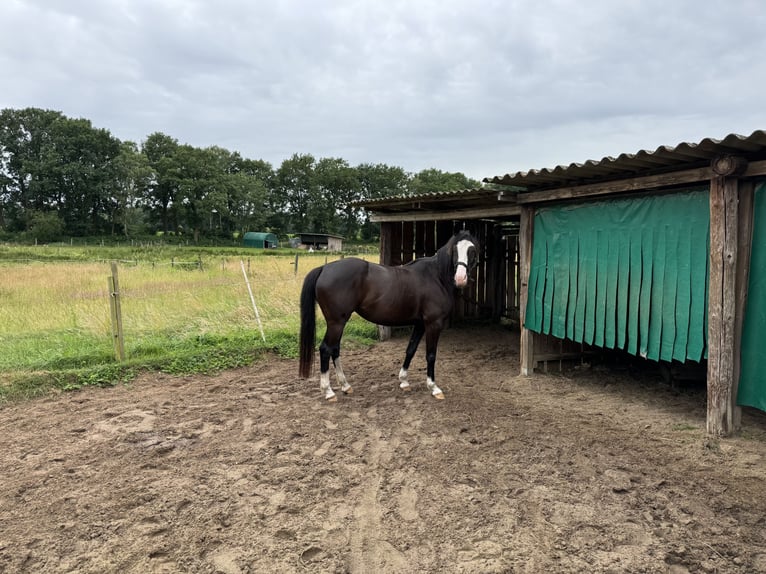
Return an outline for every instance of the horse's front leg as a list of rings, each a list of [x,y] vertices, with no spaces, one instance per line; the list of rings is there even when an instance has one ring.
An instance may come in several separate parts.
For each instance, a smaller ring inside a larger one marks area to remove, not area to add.
[[[422,322],[419,322],[414,325],[412,334],[406,350],[405,359],[399,373],[400,387],[403,391],[411,391],[410,384],[408,380],[408,370],[414,355],[424,333],[424,326]]]
[[[427,379],[427,386],[433,397],[440,400],[444,399],[443,391],[435,384],[435,365],[438,342],[443,323],[440,321],[428,325],[425,330],[426,338]]]

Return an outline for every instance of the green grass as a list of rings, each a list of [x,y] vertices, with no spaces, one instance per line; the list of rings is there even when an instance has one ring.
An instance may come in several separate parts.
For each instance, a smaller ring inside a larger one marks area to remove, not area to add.
[[[266,338],[263,342],[244,281],[239,256],[222,256],[220,247],[208,253],[175,250],[172,259],[202,262],[202,266],[171,266],[164,247],[118,268],[127,360],[119,363],[114,359],[107,278],[111,273],[108,261],[128,256],[117,248],[56,247],[56,258],[21,262],[25,255],[52,248],[0,246],[0,379],[0,401],[38,396],[54,389],[69,390],[91,385],[104,386],[127,382],[143,371],[159,371],[175,374],[211,373],[254,363],[268,353],[289,358],[297,358],[299,322],[298,298],[303,277],[312,268],[339,256],[301,253],[297,275],[294,266],[295,255],[245,251],[250,257],[244,259]],[[378,337],[376,327],[356,316],[348,323],[344,342],[369,345]],[[318,341],[325,328],[318,310]]]
[[[693,425],[686,423],[675,423],[677,424],[673,424],[672,429],[674,431],[692,431],[697,430],[700,428]]]

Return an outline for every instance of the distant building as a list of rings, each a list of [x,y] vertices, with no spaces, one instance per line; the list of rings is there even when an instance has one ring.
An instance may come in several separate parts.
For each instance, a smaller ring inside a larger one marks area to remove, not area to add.
[[[315,250],[342,251],[343,237],[338,235],[315,233],[296,233],[296,239],[298,239],[299,247],[307,249],[312,248]]]
[[[244,246],[258,248],[277,248],[279,244],[277,236],[273,233],[261,232],[245,232],[243,240]]]

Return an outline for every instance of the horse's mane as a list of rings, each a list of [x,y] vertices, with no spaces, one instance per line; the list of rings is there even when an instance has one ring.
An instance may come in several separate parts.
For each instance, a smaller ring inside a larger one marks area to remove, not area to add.
[[[469,231],[465,230],[461,230],[450,238],[443,246],[439,248],[435,254],[429,257],[423,257],[412,260],[402,265],[402,267],[418,267],[422,265],[426,265],[430,266],[435,264],[438,276],[441,282],[445,285],[449,285],[452,283],[454,270],[452,263],[452,252],[456,244],[463,239],[467,239],[476,245],[477,241]]]

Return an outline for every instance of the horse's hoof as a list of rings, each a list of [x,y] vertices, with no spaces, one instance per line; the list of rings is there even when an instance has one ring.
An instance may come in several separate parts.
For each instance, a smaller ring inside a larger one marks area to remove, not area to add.
[[[333,396],[325,400],[329,403],[336,403],[338,399],[337,400],[337,396]]]
[[[347,388],[349,389],[343,390],[344,394],[349,395],[353,394],[353,388],[351,387]]]
[[[445,397],[444,397],[443,393],[439,392],[440,393],[433,394],[433,397],[438,400],[444,400]]]
[[[403,387],[400,387],[403,392],[410,392],[411,390],[411,386],[407,386]]]

